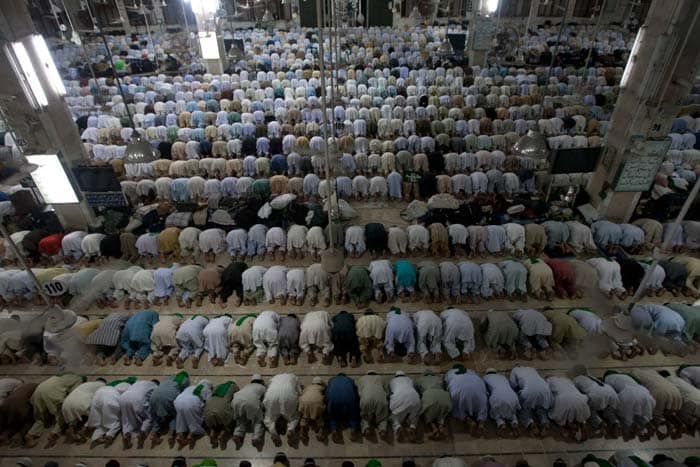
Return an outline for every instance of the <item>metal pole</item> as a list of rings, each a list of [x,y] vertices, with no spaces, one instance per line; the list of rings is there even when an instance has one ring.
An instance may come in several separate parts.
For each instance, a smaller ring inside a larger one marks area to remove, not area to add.
[[[99,32],[103,41],[112,70],[113,76],[117,83],[117,87],[125,105],[125,109],[131,125],[135,129],[136,127],[131,112],[128,105],[122,88],[121,81],[118,76],[114,67],[114,63],[112,57],[112,55],[105,37],[100,28]]]
[[[152,48],[153,48],[156,65],[156,69],[160,68],[159,67],[159,63],[158,58],[155,47],[155,42],[154,42],[151,34],[150,27],[148,19],[148,14],[147,16],[145,5],[142,0],[141,7],[141,11],[143,15],[147,32]]]
[[[331,175],[330,151],[328,143],[328,132],[327,115],[326,94],[325,71],[323,22],[324,19],[321,6],[321,0],[316,0],[316,9],[319,28],[319,65],[321,77],[321,85],[322,101],[321,101],[323,117],[323,131],[325,142],[326,179],[332,184]],[[329,230],[329,249],[334,250],[334,244],[332,210],[332,196],[329,200],[328,215],[329,222],[328,226]]]
[[[89,69],[95,84],[95,98],[96,102],[101,103],[100,96],[97,87],[97,78],[94,72],[91,61],[90,57],[85,46],[84,42],[80,36],[78,29],[76,29],[71,18],[71,16],[65,4],[65,0],[61,0],[65,14],[67,18],[72,30],[78,37],[80,41],[82,50],[86,60],[86,63]]]
[[[598,20],[594,29],[592,37],[594,38],[596,37],[602,21],[603,16],[603,12],[605,8],[607,0],[601,0]],[[594,48],[594,44],[591,42],[585,63],[584,68],[586,71],[589,66],[589,62],[591,58],[592,52]]]
[[[47,307],[51,307],[51,301],[38,280],[13,241],[7,231],[3,222],[0,222],[0,232],[4,238],[5,242],[9,246],[13,253],[29,276],[34,283],[38,293],[46,303]]]
[[[662,244],[660,249],[655,249],[652,255],[653,260],[650,266],[646,271],[633,297],[629,306],[630,310],[642,296],[657,264],[662,252],[666,251],[673,240],[691,205],[692,205],[700,190],[700,178],[698,178],[674,222],[670,230],[670,234]]]

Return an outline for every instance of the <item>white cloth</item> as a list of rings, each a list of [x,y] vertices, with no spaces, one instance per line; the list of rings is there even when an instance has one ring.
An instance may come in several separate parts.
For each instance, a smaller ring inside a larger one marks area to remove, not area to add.
[[[99,439],[103,436],[110,438],[115,437],[121,429],[121,416],[119,400],[121,395],[130,387],[129,383],[123,382],[113,386],[104,386],[96,391],[93,397],[87,424],[88,427],[94,429],[91,440],[95,441]]]
[[[269,383],[262,402],[265,412],[264,423],[268,430],[274,435],[278,435],[276,428],[276,422],[281,417],[287,421],[287,433],[296,429],[300,419],[298,408],[299,395],[301,394],[301,385],[296,375],[289,373],[284,373],[273,376]]]
[[[312,344],[316,349],[320,349],[324,356],[329,355],[333,348],[331,336],[330,318],[327,312],[323,310],[318,310],[306,313],[301,323],[301,327],[299,339],[299,346],[303,352],[310,352]]]
[[[204,340],[204,347],[208,354],[208,360],[210,361],[215,358],[226,360],[229,350],[228,328],[232,321],[232,317],[224,315],[210,320],[203,330]]]
[[[201,380],[198,384],[190,386],[183,390],[174,400],[174,407],[176,411],[176,431],[178,434],[187,433],[194,435],[202,435],[206,432],[203,427],[203,412],[205,404],[211,395],[212,385],[208,380]],[[196,390],[199,394],[194,394]]]

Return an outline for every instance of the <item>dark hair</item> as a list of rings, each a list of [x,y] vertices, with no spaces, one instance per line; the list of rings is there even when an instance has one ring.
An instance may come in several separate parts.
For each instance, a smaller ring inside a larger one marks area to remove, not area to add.
[[[120,467],[120,463],[116,460],[112,459],[113,460],[109,460],[105,465],[105,467]]]
[[[289,461],[285,453],[281,452],[278,452],[275,456],[273,460],[273,463],[281,463],[287,466],[289,466]]]
[[[239,462],[239,467],[251,467],[251,463],[247,460],[243,460]]]

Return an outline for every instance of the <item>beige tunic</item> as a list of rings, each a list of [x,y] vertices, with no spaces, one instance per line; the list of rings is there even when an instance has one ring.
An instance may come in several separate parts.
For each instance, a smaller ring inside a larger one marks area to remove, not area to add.
[[[378,315],[363,315],[357,319],[356,326],[356,331],[359,338],[367,338],[382,339],[386,325],[384,318]]]
[[[630,375],[636,379],[647,388],[656,401],[654,414],[660,416],[669,411],[677,411],[681,409],[683,405],[683,398],[679,389],[656,371],[647,369],[639,369],[635,368],[630,371]]]
[[[311,384],[305,388],[299,398],[299,411],[302,419],[301,424],[304,425],[309,421],[313,421],[322,420],[325,410],[324,394],[325,386],[318,384]]]

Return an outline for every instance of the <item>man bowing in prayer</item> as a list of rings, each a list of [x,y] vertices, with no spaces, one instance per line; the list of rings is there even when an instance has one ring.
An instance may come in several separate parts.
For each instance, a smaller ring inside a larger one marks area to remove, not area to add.
[[[101,443],[107,446],[111,445],[117,435],[121,430],[121,414],[119,400],[121,395],[136,381],[136,377],[129,377],[125,379],[112,381],[98,390],[93,397],[87,424],[88,427],[94,429],[92,436],[92,441],[91,448]]]
[[[204,423],[208,430],[212,448],[217,448],[220,444],[224,450],[227,439],[231,436],[234,425],[234,416],[231,404],[234,395],[239,389],[235,382],[231,381],[217,385],[212,391],[210,398],[205,403],[203,416]]]
[[[192,449],[198,439],[204,435],[205,431],[203,425],[203,414],[205,405],[211,394],[212,386],[208,380],[204,379],[197,384],[186,388],[174,399],[174,406],[176,413],[176,440],[180,450],[187,444]]]

